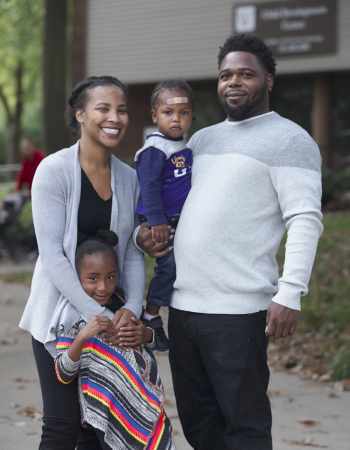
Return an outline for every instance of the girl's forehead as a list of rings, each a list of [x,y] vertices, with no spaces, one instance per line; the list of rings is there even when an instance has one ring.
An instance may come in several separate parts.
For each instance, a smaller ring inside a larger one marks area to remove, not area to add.
[[[111,252],[105,251],[96,252],[91,254],[86,254],[82,256],[81,263],[81,268],[91,270],[92,268],[111,267],[116,267],[116,261],[115,257]]]

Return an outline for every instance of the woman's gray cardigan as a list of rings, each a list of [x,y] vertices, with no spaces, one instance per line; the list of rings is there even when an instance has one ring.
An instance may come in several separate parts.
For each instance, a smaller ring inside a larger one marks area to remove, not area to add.
[[[45,343],[49,334],[49,324],[60,296],[68,298],[74,307],[88,320],[94,315],[111,313],[97,303],[85,293],[81,286],[75,267],[75,256],[77,240],[77,223],[81,184],[81,169],[79,161],[79,142],[71,147],[64,149],[46,157],[39,166],[35,175],[32,190],[32,202],[33,220],[38,243],[39,253],[33,276],[30,294],[19,326],[30,333],[36,340]],[[112,201],[111,230],[115,231],[120,239],[117,248],[120,282],[125,291],[126,299],[126,307],[139,316],[142,307],[145,279],[143,254],[134,246],[132,237],[135,226],[134,213],[138,196],[138,185],[135,171],[112,155],[111,160],[111,179]]]

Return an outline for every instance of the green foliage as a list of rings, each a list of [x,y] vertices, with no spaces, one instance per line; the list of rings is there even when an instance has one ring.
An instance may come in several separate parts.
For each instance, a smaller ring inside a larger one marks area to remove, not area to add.
[[[0,183],[0,202],[13,188],[14,184],[11,182],[2,182],[4,183]]]
[[[7,83],[13,79],[13,74],[18,60],[24,61],[26,65],[26,86],[28,93],[28,98],[33,98],[36,94],[34,91],[38,81],[40,70],[41,47],[42,31],[42,20],[43,6],[41,0],[0,0],[0,25],[2,32],[0,48],[1,65],[0,78],[0,83]],[[11,84],[4,86],[11,99],[12,88]]]
[[[5,133],[0,131],[0,164],[4,164],[5,162],[5,156],[4,152],[5,146]],[[0,116],[0,125],[2,121]],[[0,109],[1,111],[1,107]]]
[[[350,168],[348,167],[341,170],[331,170],[327,169],[323,170],[323,204],[327,204],[329,202],[333,202],[337,200],[342,193],[346,192],[350,192]]]
[[[335,380],[339,380],[347,378],[350,378],[350,349],[348,346],[344,346],[335,355],[331,365],[333,378]]]
[[[334,213],[325,215],[324,225],[325,229],[320,241],[318,252],[310,284],[310,293],[303,301],[303,315],[306,326],[326,334],[331,333],[340,333],[345,331],[349,327],[350,321],[350,306],[349,302],[350,282],[350,269],[349,265],[350,243],[350,213]]]
[[[0,27],[1,31],[0,50],[0,58],[1,62],[0,71],[0,85],[7,99],[10,108],[13,108],[15,101],[15,86],[14,82],[15,78],[14,73],[20,60],[24,65],[24,75],[23,82],[25,106],[24,113],[28,123],[32,121],[33,114],[38,115],[41,93],[41,64],[42,42],[43,0],[0,0]],[[4,123],[4,113],[0,117]]]
[[[21,228],[24,232],[31,232],[33,231],[32,210],[31,205],[31,201],[28,201],[24,206],[19,216],[19,224]]]

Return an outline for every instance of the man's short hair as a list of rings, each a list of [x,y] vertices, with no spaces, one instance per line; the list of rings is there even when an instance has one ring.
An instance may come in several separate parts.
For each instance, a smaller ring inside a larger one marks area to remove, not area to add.
[[[256,56],[258,60],[268,73],[275,77],[276,71],[276,63],[270,48],[259,38],[257,36],[244,34],[236,34],[229,37],[220,48],[218,55],[218,66],[220,67],[223,60],[228,53],[240,51],[250,53]]]

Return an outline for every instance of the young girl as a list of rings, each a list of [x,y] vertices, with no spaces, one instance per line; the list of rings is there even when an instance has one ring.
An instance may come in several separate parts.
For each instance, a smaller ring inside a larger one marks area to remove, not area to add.
[[[129,449],[172,449],[171,425],[163,410],[163,390],[154,355],[142,344],[153,344],[153,330],[144,326],[140,320],[133,319],[131,323],[122,327],[118,335],[119,339],[118,347],[110,345],[108,341],[108,330],[114,326],[112,322],[107,316],[97,315],[87,322],[67,300],[61,299],[51,327],[55,328],[57,333],[55,367],[58,380],[64,384],[68,384],[78,377],[82,425],[93,427],[104,450]],[[117,236],[112,232],[99,232],[95,238],[88,239],[81,243],[76,252],[76,267],[82,286],[86,293],[99,304],[105,306],[114,312],[123,306],[124,302],[121,296],[116,294],[118,266],[116,254],[113,248],[117,242]]]

